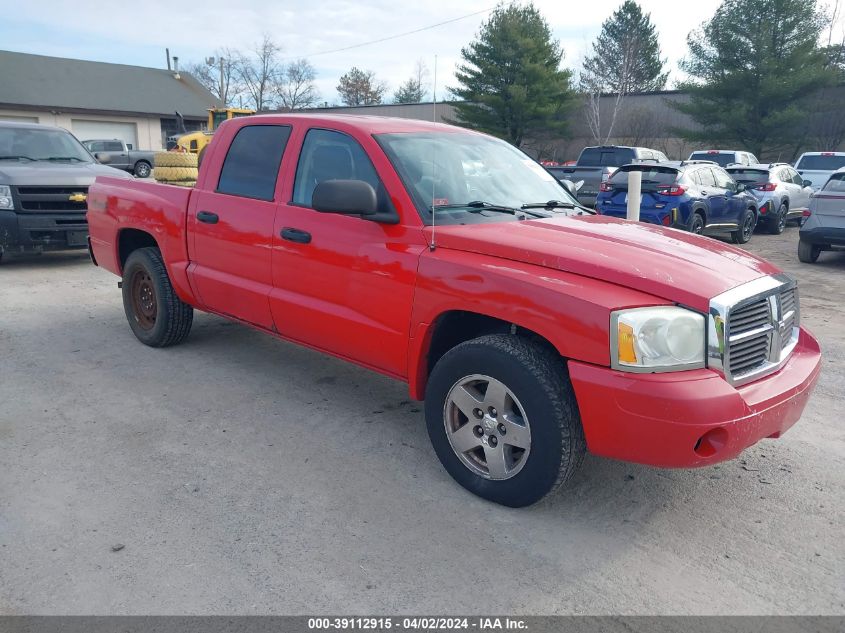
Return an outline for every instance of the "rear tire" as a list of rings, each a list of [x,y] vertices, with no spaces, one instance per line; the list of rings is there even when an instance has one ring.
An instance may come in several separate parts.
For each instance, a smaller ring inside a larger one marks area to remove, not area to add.
[[[704,219],[701,213],[695,212],[691,220],[690,232],[699,235],[703,234],[704,229],[705,225]]]
[[[821,251],[821,246],[813,244],[803,241],[799,241],[798,248],[798,257],[800,262],[807,263],[816,263]]]
[[[788,206],[783,202],[778,209],[776,215],[768,221],[767,227],[770,233],[775,235],[779,235],[783,233],[786,227],[788,210]]]
[[[124,308],[130,327],[140,342],[152,347],[165,347],[180,343],[189,335],[193,317],[193,308],[180,300],[176,294],[168,275],[160,251],[152,246],[133,251],[129,256],[124,267],[122,289]]]
[[[732,232],[731,235],[733,242],[739,244],[745,244],[751,239],[756,225],[756,213],[751,209],[747,209],[741,216],[738,230]]]
[[[586,445],[576,400],[568,378],[566,365],[554,351],[521,337],[510,335],[487,335],[460,344],[446,353],[435,365],[426,388],[425,408],[427,428],[433,447],[445,469],[462,486],[482,498],[511,507],[521,507],[535,503],[569,479],[583,460]]]

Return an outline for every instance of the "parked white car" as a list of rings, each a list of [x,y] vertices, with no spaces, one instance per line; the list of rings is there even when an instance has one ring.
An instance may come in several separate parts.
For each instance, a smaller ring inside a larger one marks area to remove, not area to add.
[[[814,190],[819,190],[827,181],[832,174],[845,166],[845,152],[807,152],[802,154],[794,166],[800,175],[805,179],[811,181]]]

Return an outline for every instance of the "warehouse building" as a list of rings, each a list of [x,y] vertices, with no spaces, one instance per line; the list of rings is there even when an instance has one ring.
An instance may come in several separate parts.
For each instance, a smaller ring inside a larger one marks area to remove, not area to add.
[[[207,109],[219,106],[219,101],[190,75],[169,70],[44,56],[5,51],[0,52],[0,120],[40,123],[62,127],[70,131],[81,140],[98,138],[121,139],[134,148],[144,150],[158,150],[165,147],[167,137],[182,131],[175,112],[184,116],[186,129],[190,131],[202,129],[207,121]]]

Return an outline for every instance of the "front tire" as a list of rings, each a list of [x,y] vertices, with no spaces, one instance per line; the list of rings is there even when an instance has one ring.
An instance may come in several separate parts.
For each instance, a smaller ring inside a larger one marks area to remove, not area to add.
[[[806,263],[815,263],[820,255],[821,247],[804,241],[799,241],[798,248],[798,253],[799,261]]]
[[[123,273],[122,289],[124,308],[131,329],[140,342],[152,347],[164,347],[180,343],[189,335],[193,317],[193,308],[180,300],[176,294],[168,275],[160,251],[152,246],[133,251],[127,259]]]
[[[756,224],[756,213],[751,209],[747,209],[740,218],[739,229],[731,233],[731,236],[734,243],[741,244],[747,243],[752,237]]]
[[[445,354],[433,368],[426,390],[425,408],[427,428],[433,447],[445,469],[459,484],[480,497],[511,507],[521,507],[535,503],[569,479],[583,460],[586,446],[575,396],[568,379],[566,365],[554,351],[516,335],[486,335],[460,344]]]

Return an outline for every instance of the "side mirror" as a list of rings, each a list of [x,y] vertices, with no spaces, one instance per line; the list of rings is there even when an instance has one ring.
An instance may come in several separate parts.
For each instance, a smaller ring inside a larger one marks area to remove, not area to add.
[[[111,158],[109,154],[104,152],[98,152],[93,155],[97,161],[102,164],[107,164],[110,162]]]
[[[802,183],[804,187],[812,187],[812,181],[804,179]]]
[[[375,190],[369,183],[359,180],[345,180],[335,179],[319,182],[314,190],[312,198],[312,208],[321,212],[354,215],[371,216],[377,214],[377,198]]]
[[[740,193],[746,191],[747,189],[747,185],[743,183],[737,183],[736,186],[736,193]]]

